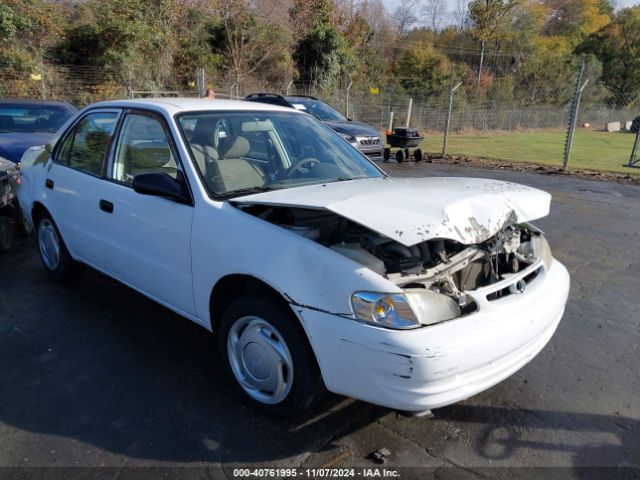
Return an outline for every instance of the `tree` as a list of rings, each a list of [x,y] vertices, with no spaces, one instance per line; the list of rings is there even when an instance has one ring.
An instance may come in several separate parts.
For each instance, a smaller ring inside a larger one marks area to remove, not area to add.
[[[340,32],[333,26],[326,24],[317,27],[310,31],[299,42],[294,52],[294,57],[300,74],[300,78],[303,82],[316,85],[326,91],[332,90],[335,86],[346,59],[346,46],[344,38]]]
[[[60,32],[60,26],[62,24],[63,8],[59,5],[42,0],[1,0],[0,5],[0,60],[5,60],[23,62],[41,61],[46,49],[55,41]]]
[[[602,80],[614,96],[614,102],[621,106],[628,106],[638,99],[640,95],[640,85],[637,80],[640,76],[640,7],[632,7],[621,10],[615,17],[612,22],[596,33],[588,37],[577,49],[577,53],[593,53],[602,63]]]
[[[469,3],[469,18],[474,28],[474,35],[479,39],[481,46],[481,51],[479,68],[478,73],[478,82],[481,79],[484,60],[485,49],[487,42],[494,40],[502,35],[508,23],[508,16],[521,2],[521,0],[474,0]]]
[[[427,20],[427,24],[435,33],[439,30],[445,15],[446,10],[446,6],[444,0],[425,0],[423,7],[423,13]]]
[[[287,31],[280,24],[269,20],[258,13],[248,0],[223,0],[222,5],[221,18],[217,27],[212,32],[212,39],[215,47],[220,51],[224,52],[228,60],[228,65],[233,77],[237,91],[242,91],[245,79],[260,70],[277,64],[284,59],[288,53],[290,42],[290,37]]]
[[[453,15],[454,20],[456,25],[460,31],[462,31],[468,19],[468,0],[457,0],[455,9]]]
[[[394,23],[396,24],[397,31],[400,36],[404,35],[418,22],[417,12],[419,8],[420,0],[401,0],[399,5],[396,9],[393,14]]]
[[[420,96],[424,97],[438,95],[444,91],[449,80],[450,70],[450,65],[446,56],[433,50],[432,45],[426,40],[414,40],[411,47],[404,50],[399,57],[396,67],[396,74],[400,78],[400,82],[407,93],[412,96]],[[423,32],[417,32],[413,37],[419,36]]]
[[[559,35],[567,37],[573,45],[577,45],[589,35],[598,31],[610,22],[614,12],[613,5],[607,0],[542,0],[542,4],[549,8],[549,13],[545,33],[550,36]]]

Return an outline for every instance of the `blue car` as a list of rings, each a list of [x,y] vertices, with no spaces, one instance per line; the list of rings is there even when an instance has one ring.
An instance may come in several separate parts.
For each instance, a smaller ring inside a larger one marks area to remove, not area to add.
[[[77,113],[77,109],[69,103],[52,101],[26,100],[5,99],[0,101],[0,156],[14,163],[19,163],[24,152],[30,147],[47,144],[56,131],[68,120]]]

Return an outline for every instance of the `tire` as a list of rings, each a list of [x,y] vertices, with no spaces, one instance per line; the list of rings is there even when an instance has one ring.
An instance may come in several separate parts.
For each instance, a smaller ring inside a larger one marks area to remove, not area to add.
[[[291,311],[286,307],[267,296],[257,295],[239,297],[227,309],[221,319],[218,340],[221,357],[227,373],[237,389],[250,404],[269,414],[282,417],[294,417],[312,407],[321,397],[325,390],[319,368],[304,331]]]
[[[404,150],[400,149],[401,150],[396,151],[395,157],[396,155],[396,161],[399,163],[404,163],[402,162],[406,159],[405,158]]]
[[[13,226],[11,221],[7,216],[0,215],[0,253],[4,253],[8,252],[11,248],[13,243]]]
[[[420,162],[421,161],[423,157],[423,153],[421,149],[419,148],[414,151],[414,157],[416,162]]]
[[[410,150],[407,148],[406,147],[404,151],[405,156],[405,160],[406,158],[407,162],[410,158]]]
[[[384,148],[383,153],[383,158],[386,163],[389,160],[390,156],[390,149],[388,148]]]
[[[72,259],[55,223],[48,213],[44,213],[37,219],[37,234],[38,248],[42,264],[49,275],[54,279],[58,281],[65,281],[70,279],[76,275],[79,269],[79,264]]]

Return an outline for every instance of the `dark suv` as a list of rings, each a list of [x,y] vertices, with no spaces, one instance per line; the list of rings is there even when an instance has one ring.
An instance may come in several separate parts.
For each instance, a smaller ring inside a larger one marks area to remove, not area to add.
[[[271,93],[255,93],[245,96],[244,100],[288,107],[303,111],[313,116],[331,128],[364,154],[370,157],[382,157],[384,145],[380,138],[379,132],[374,128],[368,125],[350,120],[328,105],[314,97],[302,95],[285,96]]]

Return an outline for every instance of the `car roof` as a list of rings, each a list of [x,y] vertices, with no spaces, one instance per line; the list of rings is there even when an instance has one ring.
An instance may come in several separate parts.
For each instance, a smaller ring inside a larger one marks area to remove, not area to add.
[[[65,101],[45,100],[38,99],[10,98],[0,99],[0,105],[28,105],[51,106],[59,106],[63,107],[77,111],[76,107],[70,103]]]
[[[85,109],[101,107],[136,108],[149,108],[171,115],[182,112],[197,111],[280,111],[292,113],[292,109],[284,107],[256,102],[248,102],[241,100],[230,100],[199,98],[188,98],[171,97],[167,98],[158,98],[130,99],[98,102],[85,107]]]

